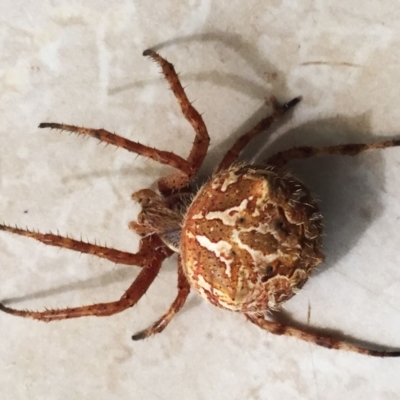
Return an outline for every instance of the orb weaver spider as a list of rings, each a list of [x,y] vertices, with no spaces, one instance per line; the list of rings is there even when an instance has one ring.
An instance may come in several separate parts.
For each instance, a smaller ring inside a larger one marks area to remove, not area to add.
[[[89,136],[172,167],[178,171],[158,179],[158,193],[149,189],[138,190],[131,197],[143,207],[136,220],[130,223],[130,228],[142,237],[138,253],[130,253],[49,233],[45,234],[2,224],[0,230],[32,238],[45,244],[93,255],[117,263],[142,267],[136,279],[118,301],[64,309],[40,311],[17,310],[0,303],[0,310],[9,314],[45,321],[51,321],[88,316],[110,316],[134,306],[146,292],[159,272],[163,261],[178,252],[178,294],[167,312],[151,326],[133,336],[135,341],[162,331],[184,304],[192,288],[213,304],[222,308],[243,313],[249,321],[274,334],[293,336],[324,347],[351,351],[372,356],[389,357],[400,356],[400,351],[380,351],[365,348],[326,336],[305,331],[266,319],[266,312],[279,309],[280,305],[292,297],[305,283],[316,266],[323,261],[322,244],[322,218],[316,202],[305,185],[284,169],[288,161],[326,155],[343,155],[354,156],[366,150],[400,146],[399,139],[369,144],[349,144],[321,147],[304,146],[281,151],[258,165],[237,163],[238,156],[248,143],[299,102],[299,97],[281,105],[274,101],[274,109],[271,115],[262,119],[256,126],[238,139],[227,152],[209,180],[195,193],[191,193],[189,185],[197,174],[207,153],[210,139],[203,119],[188,99],[173,66],[153,50],[147,50],[142,54],[149,57],[159,65],[184,115],[195,131],[195,140],[187,158],[143,145],[102,129],[92,129],[57,123],[41,123],[38,128],[51,128]]]

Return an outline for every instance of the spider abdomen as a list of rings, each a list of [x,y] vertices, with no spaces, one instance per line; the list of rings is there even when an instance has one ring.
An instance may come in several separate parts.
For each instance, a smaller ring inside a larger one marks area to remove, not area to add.
[[[200,189],[189,208],[183,223],[180,249],[184,271],[191,285],[204,297],[217,306],[235,311],[248,312],[264,311],[276,308],[295,294],[305,283],[314,267],[324,259],[321,250],[322,219],[315,201],[306,187],[294,177],[286,173],[261,166],[247,166],[234,166],[216,174]]]

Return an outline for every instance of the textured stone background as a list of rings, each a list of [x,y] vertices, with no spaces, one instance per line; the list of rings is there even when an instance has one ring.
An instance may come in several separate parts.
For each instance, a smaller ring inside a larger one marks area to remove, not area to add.
[[[206,0],[149,2],[145,1],[52,1],[30,2],[3,0],[0,4],[0,219],[4,222],[96,240],[121,249],[135,251],[138,239],[126,227],[139,210],[128,196],[137,189],[150,186],[169,169],[121,150],[96,144],[94,140],[36,129],[41,121],[62,122],[91,127],[103,127],[138,141],[186,155],[194,136],[155,65],[140,55],[145,48],[158,45],[161,53],[174,63],[190,96],[207,123],[212,140],[203,174],[209,173],[228,146],[266,113],[265,101],[271,94],[284,101],[301,94],[304,98],[291,117],[268,137],[261,138],[248,149],[247,156],[263,157],[277,150],[303,144],[320,145],[359,141],[366,142],[400,133],[399,94],[400,69],[399,6],[390,0],[352,1],[340,6],[332,0],[293,2],[250,0],[224,2],[225,6]],[[0,383],[2,399],[231,399],[398,399],[400,359],[377,359],[325,349],[289,338],[272,336],[247,323],[242,316],[219,310],[192,294],[185,308],[162,335],[135,344],[129,336],[154,320],[168,307],[175,294],[176,264],[174,259],[166,263],[155,284],[135,308],[110,318],[88,318],[46,324],[0,314]],[[400,317],[400,149],[366,154],[353,159],[336,157],[292,163],[290,167],[314,190],[326,217],[325,251],[328,259],[302,291],[284,307],[290,318],[300,323],[331,329],[338,334],[399,347]],[[0,238],[0,299],[12,300],[13,306],[34,308],[74,306],[117,299],[136,276],[137,270],[71,252],[46,247],[30,240],[1,233]]]

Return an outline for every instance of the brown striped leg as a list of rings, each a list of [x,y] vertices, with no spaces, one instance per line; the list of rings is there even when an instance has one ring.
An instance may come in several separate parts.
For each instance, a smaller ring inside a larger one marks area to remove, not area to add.
[[[400,351],[382,351],[367,349],[338,340],[333,339],[332,337],[319,335],[318,334],[306,332],[274,321],[269,321],[264,318],[265,317],[248,314],[246,314],[247,319],[261,328],[273,334],[290,336],[327,348],[331,349],[344,350],[354,352],[361,354],[379,357],[400,357]]]
[[[150,336],[163,331],[173,318],[176,314],[183,306],[189,294],[190,290],[190,286],[182,269],[181,263],[179,260],[178,275],[178,294],[176,298],[172,304],[167,312],[152,325],[148,328],[139,332],[132,336],[133,341],[144,339]]]
[[[156,277],[161,267],[163,260],[167,257],[162,248],[157,250],[153,250],[153,259],[142,269],[133,283],[119,300],[112,302],[95,304],[88,306],[69,308],[54,310],[46,310],[41,312],[25,310],[16,310],[0,304],[0,310],[9,314],[38,320],[46,322],[65,319],[76,318],[86,316],[109,316],[123,311],[135,305],[146,292]]]
[[[162,247],[163,245],[157,235],[152,235],[142,239],[140,243],[140,247],[138,252],[134,254],[98,245],[85,242],[81,240],[76,240],[66,237],[64,237],[50,233],[45,234],[38,232],[0,224],[0,231],[4,231],[23,236],[32,238],[47,245],[73,250],[81,253],[94,255],[119,264],[143,266],[151,259],[154,247]]]
[[[229,168],[238,158],[240,153],[248,144],[255,137],[263,132],[270,127],[273,122],[275,121],[286,112],[295,106],[302,99],[299,97],[297,97],[281,106],[272,98],[274,109],[273,114],[261,120],[258,124],[245,134],[238,139],[225,155],[223,159],[218,166],[215,172],[218,172],[225,169]]]
[[[391,140],[367,144],[348,144],[319,147],[312,147],[306,146],[289,149],[277,153],[265,161],[266,164],[278,167],[283,167],[290,161],[296,159],[304,159],[316,156],[339,155],[354,156],[366,150],[383,149],[393,147],[400,146],[400,138]]]
[[[95,138],[101,141],[127,150],[154,160],[158,162],[178,169],[187,175],[191,175],[193,169],[190,163],[174,153],[167,151],[158,150],[154,148],[143,145],[107,131],[103,129],[95,129],[57,123],[41,123],[38,128],[44,128],[59,129],[63,131],[72,132],[81,135],[87,135]]]
[[[176,73],[173,65],[163,58],[153,50],[149,49],[143,52],[143,56],[148,56],[156,62],[161,68],[164,75],[180,106],[184,116],[192,126],[196,133],[192,148],[187,159],[187,161],[192,168],[192,170],[189,174],[175,173],[164,177],[159,180],[159,188],[161,192],[179,189],[187,185],[200,168],[206,155],[210,141],[206,126],[201,116],[196,109],[192,106],[187,97]]]

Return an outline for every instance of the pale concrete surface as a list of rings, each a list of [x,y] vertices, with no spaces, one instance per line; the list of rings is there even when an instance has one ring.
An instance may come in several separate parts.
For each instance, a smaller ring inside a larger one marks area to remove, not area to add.
[[[265,114],[263,103],[272,94],[283,100],[302,94],[304,101],[268,141],[266,135],[247,150],[247,157],[262,149],[260,157],[277,150],[303,144],[317,145],[370,140],[400,133],[400,67],[399,5],[392,1],[352,1],[339,6],[335,0],[292,2],[268,1],[231,1],[224,6],[212,1],[73,1],[24,2],[8,0],[0,2],[0,188],[0,219],[6,223],[85,238],[135,252],[138,238],[126,228],[139,209],[128,197],[135,190],[151,185],[170,169],[118,149],[96,145],[96,141],[36,128],[41,121],[56,121],[91,127],[103,127],[149,145],[186,155],[194,136],[154,63],[141,56],[143,49],[160,44],[160,52],[176,65],[190,98],[204,115],[212,140],[204,172],[209,173],[231,142]],[[245,322],[244,317],[214,308],[192,293],[187,305],[163,334],[142,342],[132,343],[130,335],[155,320],[169,305],[175,294],[175,259],[166,263],[155,284],[135,308],[110,318],[87,318],[47,324],[0,314],[0,384],[2,400],[37,399],[320,399],[398,399],[400,395],[400,359],[379,359],[328,350],[293,339],[273,336]],[[326,219],[325,249],[328,259],[297,297],[285,306],[295,321],[340,331],[366,341],[400,347],[400,148],[353,158],[330,158],[294,163],[290,166],[316,192]],[[137,270],[67,251],[49,248],[30,240],[1,233],[0,238],[0,297],[16,307],[38,309],[81,305],[117,299],[137,274]]]

